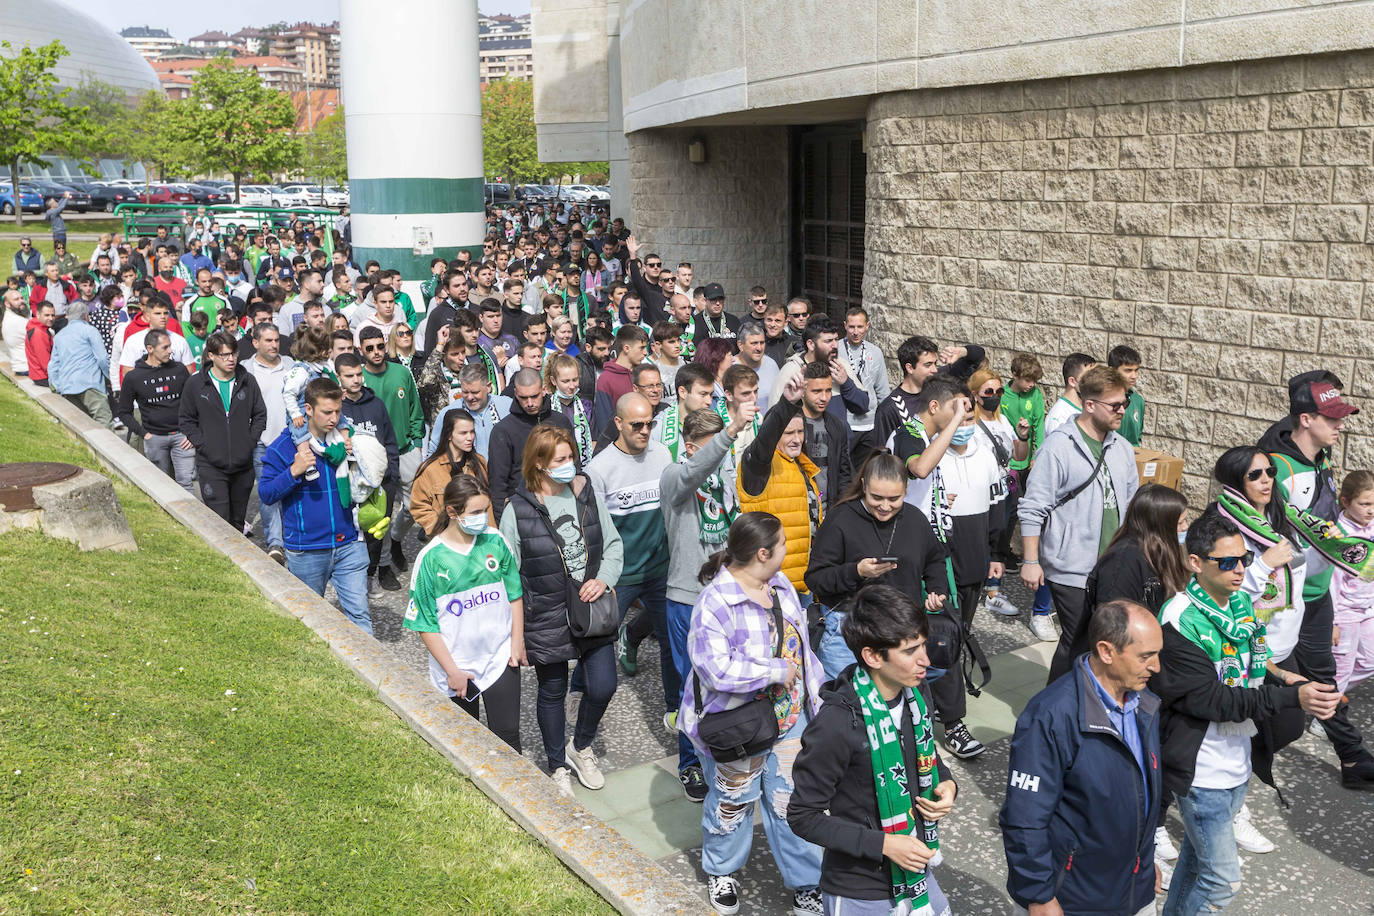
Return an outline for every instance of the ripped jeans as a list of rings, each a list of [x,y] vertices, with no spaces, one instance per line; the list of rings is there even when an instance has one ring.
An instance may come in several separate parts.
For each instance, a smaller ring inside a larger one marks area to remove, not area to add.
[[[813,888],[819,884],[822,853],[821,848],[796,836],[787,823],[786,814],[792,790],[792,767],[801,747],[801,735],[809,717],[804,711],[797,721],[766,755],[717,765],[705,752],[701,756],[708,792],[704,802],[702,821],[703,837],[702,866],[707,875],[727,876],[740,869],[748,860],[753,836],[753,814],[756,801],[762,800],[763,822],[770,848],[786,887],[793,890]]]

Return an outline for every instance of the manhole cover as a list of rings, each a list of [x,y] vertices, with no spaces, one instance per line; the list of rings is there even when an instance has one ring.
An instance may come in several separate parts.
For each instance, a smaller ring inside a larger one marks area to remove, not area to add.
[[[33,500],[32,488],[68,479],[80,473],[81,468],[72,464],[53,462],[21,462],[23,463],[0,464],[0,503],[7,512],[24,511],[37,508]]]

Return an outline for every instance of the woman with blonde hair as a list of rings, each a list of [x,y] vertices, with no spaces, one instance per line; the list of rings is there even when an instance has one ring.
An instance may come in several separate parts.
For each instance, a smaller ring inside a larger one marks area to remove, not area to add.
[[[559,790],[571,797],[571,774],[589,789],[601,789],[605,783],[591,746],[601,720],[617,687],[614,629],[604,635],[577,637],[568,622],[571,598],[592,605],[617,583],[623,566],[623,544],[604,503],[575,463],[576,447],[569,430],[542,423],[531,431],[523,452],[521,480],[503,512],[499,526],[519,567],[524,599],[524,640],[528,662],[534,667],[538,683],[536,714],[551,775]],[[577,661],[585,683],[573,736],[564,744],[566,733],[565,702],[568,690],[568,662]]]
[[[1001,402],[1005,388],[1000,376],[985,366],[975,371],[969,380],[969,389],[972,394],[975,419],[975,437],[982,439],[983,446],[992,450],[1002,474],[991,495],[991,513],[999,513],[1000,526],[993,527],[1000,531],[993,552],[993,560],[1004,565],[1015,560],[1010,549],[1012,529],[1010,512],[1014,509],[1015,478],[1010,467],[1013,461],[1019,462],[1027,457],[1029,449],[1029,423],[1024,419],[1019,420],[1016,428],[1002,415]],[[984,591],[986,607],[1002,616],[1017,616],[1020,612],[1009,600],[999,594],[1001,577],[988,577]]]
[[[393,327],[387,339],[386,350],[388,359],[405,367],[417,381],[424,361],[424,355],[415,348],[415,336],[413,328],[402,319]]]

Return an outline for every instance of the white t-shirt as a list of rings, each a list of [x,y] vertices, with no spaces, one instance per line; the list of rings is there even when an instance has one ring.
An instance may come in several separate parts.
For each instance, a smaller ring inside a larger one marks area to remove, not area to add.
[[[145,328],[131,334],[126,337],[120,356],[119,367],[126,370],[134,367],[138,359],[142,358],[146,352],[144,340],[148,330]],[[171,360],[187,365],[194,373],[195,358],[183,336],[168,330],[171,346]]]
[[[998,442],[1009,460],[1015,455],[1016,433],[1006,418],[1000,414],[993,421],[983,421],[975,426],[975,439],[993,455],[994,461],[997,461],[997,449],[994,445],[994,439]],[[1007,498],[1008,492],[1004,474],[1000,473],[990,493],[991,504],[1000,503]]]
[[[1066,397],[1060,396],[1046,413],[1044,424],[1044,432],[1047,437],[1052,431],[1075,417],[1081,412],[1081,408],[1074,406]]]

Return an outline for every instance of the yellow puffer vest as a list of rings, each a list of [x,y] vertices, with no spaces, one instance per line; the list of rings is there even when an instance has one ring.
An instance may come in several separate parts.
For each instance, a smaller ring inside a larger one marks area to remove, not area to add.
[[[758,496],[750,496],[737,482],[737,489],[741,512],[758,511],[768,512],[779,518],[785,532],[787,552],[781,571],[791,582],[799,594],[808,594],[803,578],[808,564],[811,539],[811,531],[807,491],[819,492],[815,479],[818,472],[817,466],[803,453],[795,461],[774,450],[768,483]],[[824,510],[822,505],[820,511],[822,519]]]

